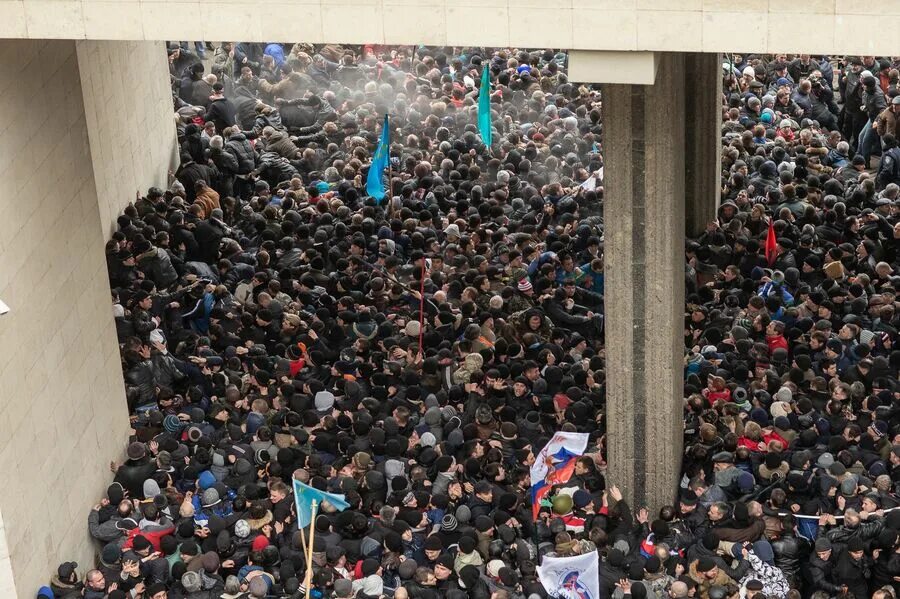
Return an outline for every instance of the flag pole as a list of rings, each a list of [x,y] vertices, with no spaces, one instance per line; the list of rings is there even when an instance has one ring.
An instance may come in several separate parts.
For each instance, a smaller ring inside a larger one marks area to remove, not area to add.
[[[426,259],[423,254],[422,261],[420,289],[420,308],[419,321],[420,327],[418,341],[418,349],[417,360],[422,358],[423,354],[424,322],[424,317],[425,297],[424,293],[426,270]]]
[[[389,201],[389,209],[388,214],[389,218],[393,218],[396,212],[393,202],[392,185],[392,167],[390,143],[390,133],[388,133],[387,155],[388,159],[388,174],[387,193]],[[389,129],[389,113],[386,116],[386,123]]]
[[[307,548],[307,567],[304,585],[306,597],[311,597],[312,573],[312,567],[313,565],[312,558],[315,527],[315,523],[317,512],[318,503],[314,498],[311,502],[311,512],[310,533],[309,542]]]
[[[306,556],[308,552],[307,549],[307,545],[306,541],[304,528],[299,528],[301,537],[302,551],[303,549],[304,556]],[[298,528],[299,526],[299,517],[298,519]]]
[[[388,144],[388,172],[387,195],[389,199],[389,218],[393,218],[395,214],[395,207],[393,203],[392,184],[392,165],[390,157],[390,144]]]

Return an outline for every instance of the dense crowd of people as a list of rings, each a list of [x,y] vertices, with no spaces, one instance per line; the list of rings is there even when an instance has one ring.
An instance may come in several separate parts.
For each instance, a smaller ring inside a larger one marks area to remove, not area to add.
[[[184,45],[168,45],[182,163],[167,190],[152,188],[125,210],[106,249],[133,436],[111,485],[86,518],[99,550],[97,564],[63,563],[39,596],[122,599],[317,598],[330,599],[528,599],[548,597],[535,572],[542,559],[599,552],[601,598],[572,587],[549,591],[567,599],[828,599],[896,599],[900,577],[900,452],[898,316],[900,226],[899,57],[728,56],[724,64],[722,198],[718,218],[686,246],[684,477],[658,514],[628,504],[605,474],[605,388],[602,149],[602,109],[599,88],[569,82],[564,52],[543,51],[222,43],[205,64]],[[533,519],[528,466],[555,431],[590,433],[590,443],[568,482],[552,489]],[[309,589],[304,546],[314,531],[298,531],[292,480],[344,496],[351,507],[339,512],[325,504],[315,521]],[[366,180],[385,114],[390,116],[391,155],[386,198],[379,203],[366,192]],[[478,96],[491,97],[493,144],[485,147],[477,127]],[[483,69],[490,69],[491,90],[478,89]]]

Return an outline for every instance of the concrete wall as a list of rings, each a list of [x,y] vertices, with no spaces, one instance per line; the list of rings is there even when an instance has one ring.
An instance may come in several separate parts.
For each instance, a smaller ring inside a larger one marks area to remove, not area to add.
[[[0,596],[32,597],[61,561],[76,560],[82,574],[92,561],[94,550],[88,539],[86,516],[111,481],[107,461],[121,458],[128,433],[128,418],[110,302],[101,223],[75,41],[0,41],[0,90],[0,294],[12,310],[0,319],[0,472],[4,473],[0,496],[5,542],[0,541]],[[17,593],[10,591],[10,565]],[[38,98],[42,109],[34,109]]]
[[[174,125],[174,114],[165,49],[162,42],[125,41],[113,42],[83,41],[77,43],[77,53],[100,215],[100,222],[105,239],[114,230],[115,218],[128,203],[134,200],[137,189],[145,194],[150,186],[166,187],[168,169],[177,166],[177,144]]]
[[[605,50],[791,52],[900,54],[900,37],[881,33],[895,30],[900,22],[900,1],[866,3],[849,0],[812,0],[792,6],[776,2],[743,3],[724,0],[557,0],[551,3],[535,0],[197,0],[5,0],[0,3],[0,37],[88,39],[231,39],[251,41],[322,42],[550,47],[591,50]],[[796,35],[805,30],[815,34]]]

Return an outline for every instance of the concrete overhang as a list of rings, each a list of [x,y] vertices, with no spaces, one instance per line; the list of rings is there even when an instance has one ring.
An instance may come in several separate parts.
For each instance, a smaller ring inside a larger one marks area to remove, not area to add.
[[[870,3],[853,0],[816,0],[796,5],[772,2],[743,3],[726,0],[556,0],[551,3],[527,0],[0,0],[0,38],[128,40],[238,40],[252,42],[291,42],[369,44],[412,44],[654,52],[741,52],[900,55],[900,37],[890,34],[900,23],[900,0]]]
[[[655,83],[660,54],[655,52],[600,51],[582,50],[571,50],[569,54],[568,73],[569,80],[576,83],[602,83],[651,85]]]

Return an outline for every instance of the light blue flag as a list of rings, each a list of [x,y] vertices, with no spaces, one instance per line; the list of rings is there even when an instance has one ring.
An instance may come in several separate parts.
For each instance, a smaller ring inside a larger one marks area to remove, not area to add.
[[[390,158],[389,153],[390,136],[389,135],[389,118],[386,113],[380,139],[374,156],[367,175],[366,190],[367,194],[375,198],[377,204],[381,204],[385,196],[385,189],[383,179],[383,172],[388,166]]]
[[[483,67],[481,83],[479,88],[478,105],[478,127],[483,141],[489,148],[492,144],[491,116],[490,101],[490,75],[488,67],[486,63]]]
[[[311,504],[314,499],[321,506],[322,500],[326,501],[338,511],[343,511],[351,505],[345,501],[344,495],[329,493],[322,491],[293,479],[293,488],[297,515],[298,529],[306,528],[312,521],[312,508]]]

